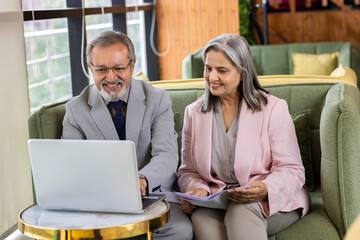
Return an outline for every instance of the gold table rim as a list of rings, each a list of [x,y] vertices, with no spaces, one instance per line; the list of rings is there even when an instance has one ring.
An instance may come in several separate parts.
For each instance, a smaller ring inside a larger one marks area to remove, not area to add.
[[[21,218],[22,213],[26,210],[38,204],[31,205],[23,209],[18,215],[18,230],[26,236],[38,239],[77,239],[73,235],[81,236],[85,235],[86,236],[92,235],[97,236],[101,233],[101,236],[107,236],[106,239],[111,239],[126,238],[140,235],[148,233],[153,231],[165,225],[169,221],[170,217],[170,204],[165,200],[161,201],[166,204],[167,210],[155,217],[150,219],[128,224],[113,227],[92,229],[62,229],[46,228],[42,227],[34,226],[23,221]]]

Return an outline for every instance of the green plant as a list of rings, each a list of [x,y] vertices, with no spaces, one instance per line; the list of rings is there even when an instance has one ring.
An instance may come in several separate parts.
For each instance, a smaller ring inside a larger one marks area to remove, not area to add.
[[[251,16],[252,0],[239,0],[239,5],[240,25],[240,35],[244,37],[250,45],[256,45],[256,43],[254,35],[253,26],[251,22]]]

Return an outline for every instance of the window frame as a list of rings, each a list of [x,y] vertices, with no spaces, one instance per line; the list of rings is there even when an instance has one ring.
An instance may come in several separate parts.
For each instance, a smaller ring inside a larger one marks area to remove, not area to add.
[[[82,8],[82,0],[66,0],[67,8],[63,9],[27,10],[23,10],[23,15],[24,21],[45,20],[60,18],[68,18],[69,47],[71,70],[72,94],[75,96],[79,95],[84,88],[89,85],[89,80],[82,70],[81,62],[81,52],[77,50],[80,48],[82,40],[82,32],[83,16],[95,15],[105,13],[111,13],[113,17],[113,29],[119,31],[126,33],[126,12],[144,11],[146,50],[147,67],[148,71],[147,74],[150,80],[158,80],[158,57],[151,51],[150,40],[150,35],[151,21],[155,6],[152,0],[144,0],[144,3],[140,3],[126,6],[125,1],[127,0],[112,0],[111,2],[113,6],[106,7]],[[84,51],[83,58],[84,67],[87,71],[85,48]],[[87,46],[86,35],[84,32],[84,46]],[[153,42],[157,42],[155,38]]]

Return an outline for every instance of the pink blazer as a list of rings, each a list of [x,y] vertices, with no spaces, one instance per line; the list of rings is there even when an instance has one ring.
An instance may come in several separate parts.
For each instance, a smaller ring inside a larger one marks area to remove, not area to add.
[[[268,197],[269,215],[264,211],[265,203],[259,203],[265,216],[270,216],[279,211],[287,212],[300,208],[303,216],[308,212],[310,203],[309,193],[304,189],[305,176],[293,122],[289,113],[286,101],[285,101],[268,94],[268,104],[259,112],[252,112],[243,100],[240,114],[236,144],[234,168],[236,177],[241,186],[256,180],[262,180],[268,188]],[[213,112],[211,111],[205,114],[200,111],[201,99],[187,106],[185,112],[182,139],[182,163],[178,172],[178,183],[182,192],[197,188],[205,188],[211,195],[225,188],[225,183],[212,177],[211,172],[211,160],[212,126]]]

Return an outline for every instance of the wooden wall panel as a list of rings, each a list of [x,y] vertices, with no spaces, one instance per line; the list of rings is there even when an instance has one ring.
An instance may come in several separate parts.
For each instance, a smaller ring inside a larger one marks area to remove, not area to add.
[[[175,79],[182,79],[182,72],[181,68],[183,59],[188,55],[203,47],[208,41],[217,36],[224,33],[230,33],[239,34],[239,21],[238,0],[157,0],[156,13],[158,52],[164,52],[168,46],[167,41],[167,32],[165,14],[168,22],[170,34],[170,51],[164,56],[159,56],[159,76],[160,80]]]
[[[302,42],[319,42],[323,41],[327,42],[334,41],[343,41],[350,42],[360,49],[360,25],[357,19],[348,13],[343,14],[342,11],[336,10],[331,11],[318,11],[296,12],[295,17],[295,26],[291,26],[291,15],[289,12],[285,13],[272,13],[268,15],[269,39],[269,44],[301,43]],[[262,25],[262,15],[261,11],[258,11],[257,15],[259,23]],[[295,39],[292,39],[292,30],[295,30]],[[358,13],[360,16],[360,10],[352,10]]]

